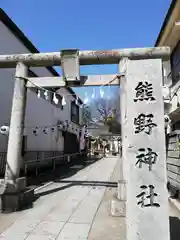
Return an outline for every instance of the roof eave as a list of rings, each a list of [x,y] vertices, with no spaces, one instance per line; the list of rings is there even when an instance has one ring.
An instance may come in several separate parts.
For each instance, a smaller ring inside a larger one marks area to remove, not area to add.
[[[4,25],[8,27],[8,28],[21,42],[31,53],[40,53],[40,52],[32,43],[24,34],[12,20],[4,11],[1,7],[0,10],[0,21],[2,21]],[[59,76],[59,75],[56,70],[52,67],[45,67],[55,76]],[[71,94],[75,96],[75,93],[70,87],[66,87],[66,88]],[[83,103],[81,99],[79,97],[79,101],[81,104]]]
[[[157,39],[155,43],[155,47],[156,47],[158,46],[161,39],[163,35],[165,29],[169,20],[174,9],[178,1],[179,0],[172,0],[172,1],[169,8],[163,23],[159,34]]]

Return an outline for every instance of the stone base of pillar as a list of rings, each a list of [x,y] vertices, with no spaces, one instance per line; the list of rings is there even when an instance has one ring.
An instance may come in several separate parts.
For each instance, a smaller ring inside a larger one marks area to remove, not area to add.
[[[111,200],[111,216],[116,217],[125,217],[126,215],[126,201],[121,201],[115,198]]]
[[[0,212],[13,212],[18,211],[28,206],[32,206],[34,199],[34,189],[33,189],[26,187],[26,178],[20,178],[16,180],[16,183],[12,182],[14,181],[9,181],[5,182],[4,180],[0,180]]]
[[[126,182],[123,180],[119,180],[118,183],[117,192],[117,196],[112,199],[111,202],[111,215],[115,217],[125,217],[126,215]]]

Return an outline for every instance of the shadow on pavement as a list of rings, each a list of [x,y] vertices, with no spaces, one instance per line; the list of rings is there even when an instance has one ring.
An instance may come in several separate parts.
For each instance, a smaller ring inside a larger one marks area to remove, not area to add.
[[[78,163],[78,162],[73,165],[68,164],[64,165],[61,165],[57,166],[56,170],[52,171],[51,168],[48,172],[47,170],[38,176],[31,176],[27,178],[27,185],[30,186],[41,186],[46,183],[50,181],[60,180],[61,179],[70,177],[74,175],[79,171],[100,160],[102,158],[98,159],[97,158],[95,159],[88,160],[82,163]]]
[[[175,240],[180,239],[180,219],[176,217],[169,217],[170,223],[170,238],[171,240]]]
[[[33,208],[33,203],[38,200],[41,196],[43,196],[56,192],[60,191],[78,184],[84,185],[80,181],[79,182],[68,181],[70,182],[63,182],[63,180],[62,179],[70,177],[76,174],[77,172],[102,159],[103,158],[96,158],[88,160],[87,160],[83,162],[78,162],[78,161],[73,165],[59,165],[54,172],[53,170],[48,171],[46,170],[43,174],[36,177],[37,176],[30,176],[27,180],[27,185],[32,189],[36,187],[43,186],[45,183],[50,182],[61,182],[62,180],[62,186],[60,187],[45,191],[40,193],[36,193],[34,194],[32,202],[22,207],[19,211],[21,211],[27,209]],[[94,186],[94,183],[90,182],[88,186]],[[86,185],[87,187],[87,183],[85,183]],[[104,184],[106,183],[101,183]]]
[[[42,196],[43,196],[66,189],[73,186],[91,186],[95,188],[98,187],[102,186],[103,187],[116,188],[117,186],[117,182],[111,182],[95,181],[73,181],[75,180],[71,181],[61,180],[57,182],[64,183],[67,183],[67,185],[62,186],[58,188],[56,188],[46,191],[39,193],[36,194],[36,199]],[[58,181],[54,181],[56,182]]]
[[[33,188],[41,186],[48,182],[61,183],[62,183],[62,186],[58,187],[54,187],[53,189],[47,190],[45,192],[45,189],[38,193],[35,193],[32,201],[31,204],[24,206],[18,211],[21,211],[27,209],[33,208],[33,203],[38,200],[41,196],[45,196],[71,187],[74,186],[91,186],[95,188],[100,186],[105,187],[113,188],[117,187],[117,183],[115,182],[109,182],[89,181],[77,181],[71,180],[73,181],[67,180],[62,180],[69,177],[70,177],[74,175],[79,171],[102,159],[102,157],[100,158],[96,158],[88,160],[82,163],[83,162],[77,162],[73,165],[59,165],[54,172],[51,170],[40,175],[38,177],[32,176],[27,179],[27,185],[31,188]]]

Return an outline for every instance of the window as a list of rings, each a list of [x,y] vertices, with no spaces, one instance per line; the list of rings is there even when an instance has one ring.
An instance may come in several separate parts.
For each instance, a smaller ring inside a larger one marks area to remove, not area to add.
[[[174,127],[172,127],[173,131],[178,130],[180,130],[180,121],[175,122],[172,126]]]
[[[79,124],[79,106],[77,105],[76,104],[74,100],[72,103],[71,101],[71,121],[77,124]]]
[[[180,71],[180,41],[179,41],[172,53],[171,55],[171,59],[172,75],[172,83],[175,84],[180,80],[180,73],[179,75]]]
[[[50,99],[51,103],[55,105],[57,107],[61,108],[63,110],[62,100],[62,96],[56,93],[55,98],[56,96],[57,102],[57,104],[54,100],[54,93],[52,92],[50,92]]]
[[[24,156],[27,149],[27,136],[23,136],[22,142],[21,155],[22,156]]]
[[[28,77],[32,77],[30,78],[34,77],[38,77],[37,76],[29,67],[28,69]]]

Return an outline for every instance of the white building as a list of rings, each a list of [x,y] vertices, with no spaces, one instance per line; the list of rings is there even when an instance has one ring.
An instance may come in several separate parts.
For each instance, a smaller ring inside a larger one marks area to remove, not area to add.
[[[78,107],[83,103],[79,98],[77,103],[75,94],[71,88],[64,88],[60,89],[51,89],[54,93],[56,90],[59,95],[59,103],[55,104],[53,101],[53,94],[48,91],[48,100],[45,99],[44,91],[40,91],[41,97],[37,98],[37,89],[32,90],[28,89],[27,97],[26,112],[25,126],[23,146],[22,152],[26,151],[24,158],[27,160],[35,160],[37,156],[41,159],[48,157],[50,157],[55,154],[58,155],[63,151],[67,153],[77,152],[81,120],[80,107]],[[1,8],[0,10],[0,54],[38,53],[39,52],[15,24]],[[5,125],[9,125],[10,121],[13,90],[15,71],[15,69],[0,69],[0,79],[1,83],[0,94],[0,126]],[[42,68],[29,68],[29,76],[43,76],[47,77],[52,76],[58,76],[58,74],[52,67]],[[0,174],[4,166],[5,154],[7,147],[7,137],[3,135],[0,135]],[[57,130],[57,125],[61,123],[68,126],[69,124],[68,131]],[[66,101],[66,105],[62,106],[62,101],[63,95]]]

